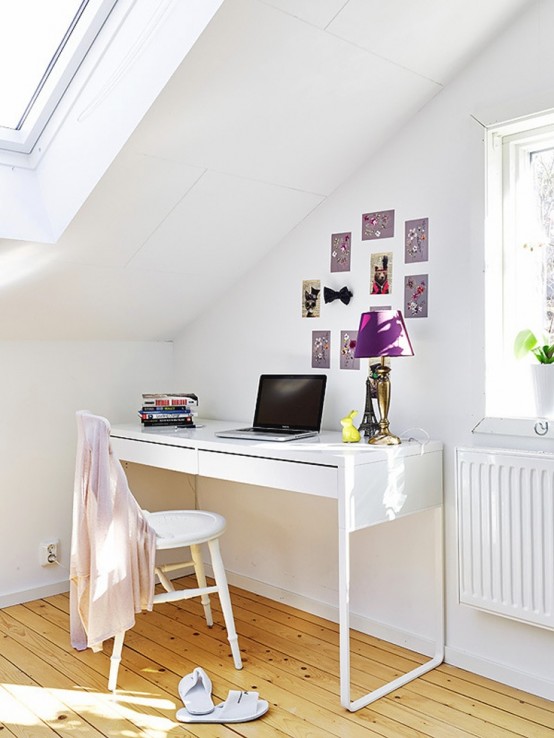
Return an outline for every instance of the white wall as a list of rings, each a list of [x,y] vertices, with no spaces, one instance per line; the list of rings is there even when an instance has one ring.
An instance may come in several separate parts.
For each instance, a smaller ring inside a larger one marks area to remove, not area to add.
[[[82,408],[106,416],[113,422],[130,422],[135,419],[142,391],[163,391],[168,387],[173,350],[171,343],[121,342],[0,342],[0,384],[2,388],[0,437],[0,607],[67,589],[68,569],[55,566],[43,568],[38,563],[39,542],[53,538],[59,539],[61,564],[68,568],[70,544],[72,501],[76,440],[75,411]]]
[[[553,699],[552,660],[554,633],[472,610],[457,603],[454,447],[473,443],[471,431],[484,412],[483,311],[484,154],[482,120],[487,123],[534,112],[554,105],[554,47],[550,41],[554,22],[554,3],[539,2],[424,110],[330,199],[296,230],[254,271],[214,302],[213,310],[186,330],[175,345],[177,379],[198,393],[204,416],[251,420],[258,375],[262,372],[309,372],[311,330],[332,330],[332,360],[324,426],[338,429],[340,417],[352,408],[363,409],[364,373],[338,370],[338,345],[340,330],[357,328],[360,313],[370,305],[387,304],[402,308],[404,274],[429,273],[429,318],[408,320],[416,357],[393,360],[391,426],[397,433],[415,425],[445,443],[447,622],[447,660]],[[336,604],[335,543],[332,513],[317,501],[312,504],[267,490],[235,490],[204,482],[199,492],[205,503],[220,507],[231,520],[226,537],[226,555],[236,576],[260,588],[267,584],[291,599],[300,594],[325,605]],[[429,614],[430,568],[429,520],[422,516],[360,540],[360,550],[368,553],[355,574],[361,591],[353,605],[355,613],[424,639],[430,636]],[[346,284],[355,292],[350,305],[322,305],[320,319],[301,319],[301,280],[321,279],[323,285],[339,288]],[[409,267],[403,264],[403,221],[421,217],[430,218],[430,262]],[[369,298],[369,255],[373,250],[394,252],[392,298]],[[396,210],[396,236],[380,243],[361,241],[361,213],[392,208]],[[352,230],[353,236],[352,271],[342,276],[329,274],[330,233]],[[393,566],[390,580],[381,564]]]

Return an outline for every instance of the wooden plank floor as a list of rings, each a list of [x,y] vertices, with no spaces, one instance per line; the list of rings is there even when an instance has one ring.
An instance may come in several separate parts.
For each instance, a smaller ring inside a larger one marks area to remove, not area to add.
[[[157,606],[154,612],[138,615],[135,628],[126,635],[116,700],[106,691],[111,643],[105,645],[105,653],[77,652],[70,647],[68,633],[68,595],[60,595],[0,610],[0,738],[106,737],[113,738],[192,736],[199,738],[351,738],[379,736],[390,738],[459,738],[471,736],[482,738],[552,738],[554,734],[554,703],[446,665],[354,714],[340,707],[338,696],[338,633],[336,624],[233,587],[232,598],[244,666],[242,671],[234,670],[217,599],[212,597],[215,621],[213,629],[207,629],[198,600]],[[176,689],[180,678],[200,664],[212,678],[215,702],[225,699],[229,689],[257,690],[270,704],[270,711],[258,721],[231,725],[184,725],[175,721],[175,710],[182,706]],[[422,656],[363,634],[353,633],[352,672],[355,697],[425,660]],[[189,587],[188,577],[179,581]]]

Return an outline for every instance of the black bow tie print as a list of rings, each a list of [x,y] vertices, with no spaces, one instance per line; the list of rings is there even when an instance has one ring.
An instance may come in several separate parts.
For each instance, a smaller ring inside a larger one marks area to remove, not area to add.
[[[339,298],[345,305],[348,305],[352,296],[352,294],[345,285],[339,292],[327,287],[324,287],[324,299],[325,303],[329,303]]]

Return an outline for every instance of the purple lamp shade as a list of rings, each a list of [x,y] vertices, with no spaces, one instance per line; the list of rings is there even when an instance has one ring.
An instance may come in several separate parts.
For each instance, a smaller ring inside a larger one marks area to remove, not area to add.
[[[388,356],[410,356],[414,354],[401,311],[389,310],[379,310],[362,313],[358,333],[354,354],[356,358],[362,358]]]

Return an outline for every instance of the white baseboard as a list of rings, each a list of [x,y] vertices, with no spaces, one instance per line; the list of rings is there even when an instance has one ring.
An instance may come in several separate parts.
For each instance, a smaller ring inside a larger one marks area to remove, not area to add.
[[[336,623],[338,622],[338,607],[309,598],[242,575],[229,572],[227,574],[229,583],[246,590],[324,618]],[[421,636],[351,612],[350,617],[350,623],[352,628],[428,656],[433,656],[435,652],[435,646],[432,640]]]
[[[449,664],[512,687],[549,700],[554,700],[554,681],[540,678],[533,675],[475,655],[468,652],[447,646],[445,650],[445,660]]]
[[[0,608],[10,607],[16,605],[69,591],[69,581],[65,579],[51,584],[25,590],[15,592],[4,595],[0,595]]]

